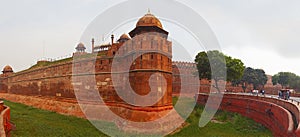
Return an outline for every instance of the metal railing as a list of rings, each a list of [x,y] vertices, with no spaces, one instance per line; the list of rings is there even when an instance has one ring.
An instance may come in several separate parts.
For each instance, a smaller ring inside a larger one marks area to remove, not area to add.
[[[49,58],[43,57],[37,60],[38,61],[47,61],[52,62],[64,59],[69,58],[73,56],[73,54],[68,54],[68,55],[56,57],[57,58]]]

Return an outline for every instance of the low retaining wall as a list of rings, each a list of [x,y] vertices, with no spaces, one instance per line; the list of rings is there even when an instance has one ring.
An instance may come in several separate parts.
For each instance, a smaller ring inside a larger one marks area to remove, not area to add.
[[[294,102],[293,100],[286,100],[275,98],[266,97],[262,96],[254,96],[235,94],[232,94],[228,95],[224,95],[226,96],[237,97],[251,99],[257,99],[273,103],[278,105],[286,109],[290,112],[292,113],[292,114],[295,118],[294,123],[295,127],[295,131],[296,136],[300,136],[300,123],[299,125],[300,119],[300,102],[298,105],[298,102]]]
[[[1,124],[0,125],[0,136],[2,137],[9,136],[9,132],[11,131],[12,127],[11,123],[10,122],[10,108],[4,105],[2,100],[1,102],[0,100],[0,123],[3,123]]]
[[[17,94],[0,93],[0,97],[10,101],[24,104],[38,108],[46,110],[54,111],[66,115],[71,115],[79,117],[92,119],[97,120],[102,120],[115,123],[117,127],[127,132],[149,134],[157,133],[159,134],[164,133],[162,134],[168,133],[174,130],[178,127],[183,125],[178,125],[185,122],[175,110],[167,106],[166,106],[164,110],[160,110],[157,108],[149,108],[150,111],[139,110],[134,108],[126,108],[129,106],[120,106],[120,104],[100,104],[93,102],[85,102],[82,110],[75,99],[71,100],[71,99],[60,98],[35,96],[15,95]],[[142,124],[136,124],[142,121],[152,121],[164,116],[167,116],[157,123],[155,122],[146,125]],[[122,118],[127,119],[127,117],[132,117],[136,119],[130,119],[135,121],[126,121],[126,124],[124,126],[124,121],[120,119],[116,119],[115,114]],[[174,122],[174,124],[170,124],[170,121]],[[82,112],[84,111],[86,115]]]
[[[221,103],[220,107],[213,104],[209,107],[219,107],[219,109],[235,112],[239,113],[256,121],[257,122],[262,124],[268,128],[273,132],[274,136],[300,136],[299,124],[300,113],[299,108],[295,102],[291,102],[274,98],[263,97],[246,95],[234,94],[225,94]],[[39,108],[53,111],[67,115],[73,115],[79,117],[85,117],[76,101],[77,100],[73,100],[54,98],[50,98],[30,96],[14,95],[15,94],[0,93],[0,97],[15,102],[17,102],[32,106]],[[2,124],[3,122],[2,128],[0,127],[1,133],[2,135],[3,130],[6,134],[11,129],[11,125],[9,124],[10,116],[10,111],[9,107],[3,106],[3,111],[1,112]],[[197,103],[200,104],[205,105],[208,98],[208,94],[198,94]],[[295,118],[294,122],[292,114],[293,114]]]
[[[251,99],[251,97],[247,97],[238,95],[224,95],[223,99],[221,103],[220,107],[213,104],[208,107],[219,107],[219,109],[239,113],[244,116],[248,117],[256,121],[257,122],[262,124],[271,130],[274,136],[279,137],[296,136],[295,132],[294,131],[294,124],[293,120],[292,115],[289,111],[281,106],[274,103],[265,101],[260,99]],[[200,104],[205,105],[208,98],[208,94],[198,94],[197,103]],[[215,100],[214,96],[212,99]]]
[[[53,111],[65,115],[70,115],[82,118],[86,118],[88,117],[94,119],[101,119],[109,121],[113,121],[112,115],[107,115],[109,110],[123,118],[128,119],[127,116],[132,116],[134,121],[138,121],[144,115],[154,115],[148,118],[152,118],[164,116],[161,112],[165,113],[168,112],[173,108],[168,106],[157,108],[147,107],[147,111],[143,109],[139,109],[135,107],[131,107],[125,104],[118,104],[112,103],[100,104],[97,102],[81,102],[82,106],[79,105],[76,99],[70,99],[53,97],[37,96],[30,96],[13,94],[5,93],[0,93],[0,97],[10,101],[19,103],[45,110]],[[99,110],[104,111],[99,116]],[[135,115],[139,115],[136,118]],[[142,119],[146,121],[148,119]],[[83,108],[80,107],[85,107]],[[127,113],[124,112],[129,112]],[[148,117],[143,117],[146,118]]]
[[[52,111],[62,114],[66,115],[70,115],[78,117],[84,118],[85,116],[82,111],[80,107],[75,99],[65,99],[61,98],[49,97],[31,96],[19,95],[4,93],[0,93],[0,98],[14,102],[21,103],[26,105],[35,107],[41,109]]]

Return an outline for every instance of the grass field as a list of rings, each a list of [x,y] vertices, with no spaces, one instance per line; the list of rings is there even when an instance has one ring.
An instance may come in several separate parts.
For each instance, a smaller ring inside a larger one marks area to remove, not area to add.
[[[38,109],[28,106],[22,104],[5,101],[5,104],[11,108],[11,121],[16,125],[16,129],[11,132],[11,137],[44,137],[42,136],[49,137],[60,137],[67,136],[71,137],[80,136],[86,137],[87,136],[106,136],[100,132],[90,124],[87,120],[70,116],[66,116],[58,114],[54,112]]]
[[[28,106],[22,104],[5,101],[5,104],[11,107],[11,120],[16,126],[16,130],[12,131],[11,134],[12,137],[89,137],[106,136],[91,125],[88,120],[83,119],[70,116],[66,116],[58,114],[54,112],[47,111],[38,109]],[[247,136],[252,137],[265,137],[272,136],[271,132],[261,125],[256,123],[250,119],[243,117],[238,114],[220,111],[216,115],[214,119],[218,123],[211,122],[203,128],[198,128],[198,123],[201,113],[203,109],[201,106],[196,106],[190,117],[186,121],[190,124],[179,132],[173,135],[168,136],[185,137],[191,136],[218,137],[243,137]]]

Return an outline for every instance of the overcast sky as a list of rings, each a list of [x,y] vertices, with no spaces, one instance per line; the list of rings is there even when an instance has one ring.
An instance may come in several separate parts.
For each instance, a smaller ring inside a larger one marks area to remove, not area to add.
[[[298,38],[300,33],[300,0],[294,0],[208,0],[178,0],[194,10],[207,21],[209,25],[217,37],[224,53],[233,57],[241,59],[247,66],[264,69],[266,73],[272,75],[280,71],[289,71],[300,75],[300,67],[299,63],[300,57],[300,38]],[[124,0],[28,0],[24,1],[20,0],[0,0],[0,43],[1,47],[0,60],[0,68],[10,64],[16,72],[27,68],[36,63],[37,60],[43,57],[52,58],[64,57],[73,53],[83,33],[87,27],[97,16],[107,9],[123,1]],[[178,31],[167,23],[162,21],[165,29],[170,32],[170,37],[176,38],[177,42],[186,41],[184,36],[178,38]],[[135,22],[123,26],[132,26],[125,29],[130,31],[134,28]],[[99,33],[98,43],[101,43],[101,35],[108,35]],[[90,43],[85,43],[89,50]],[[159,17],[159,13],[152,12]],[[145,8],[145,13],[141,13],[142,17],[146,12]],[[117,37],[122,34],[116,34]],[[122,11],[119,15],[122,16]]]

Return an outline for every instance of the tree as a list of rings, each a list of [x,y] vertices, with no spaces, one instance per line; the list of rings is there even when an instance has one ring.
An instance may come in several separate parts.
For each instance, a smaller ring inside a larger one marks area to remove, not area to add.
[[[290,84],[290,87],[294,89],[297,89],[298,92],[300,89],[300,77],[299,76],[295,76],[292,80]]]
[[[249,67],[247,67],[244,71],[242,78],[240,81],[241,85],[242,83],[242,87],[245,93],[246,90],[248,85],[253,83],[253,79],[255,79],[255,77],[254,72],[255,72],[253,68]]]
[[[296,74],[289,72],[280,72],[272,76],[272,81],[273,85],[280,84],[281,84],[282,88],[287,87],[297,88],[299,83],[298,83],[300,80],[299,76],[296,75]]]
[[[264,86],[266,83],[268,78],[267,77],[264,70],[260,69],[254,69],[250,67],[247,67],[244,72],[241,80],[240,81],[241,85],[242,83],[242,87],[245,93],[245,89],[246,90],[248,85],[252,84],[254,89],[256,89],[260,86]]]
[[[245,67],[244,66],[243,62],[239,59],[235,59],[229,56],[227,56],[220,52],[216,50],[211,50],[213,51],[208,51],[207,53],[203,51],[203,52],[198,53],[195,59],[197,66],[199,78],[202,79],[214,80],[215,84],[216,85],[212,85],[220,92],[219,86],[218,83],[220,80],[228,81],[232,81],[237,80],[241,78]]]
[[[265,75],[265,71],[261,69],[255,69],[256,78],[254,82],[252,83],[254,88],[256,88],[260,86],[264,86],[267,82],[268,79],[266,73]]]
[[[274,85],[278,84],[279,78],[279,74],[276,74],[272,76],[272,84]]]

